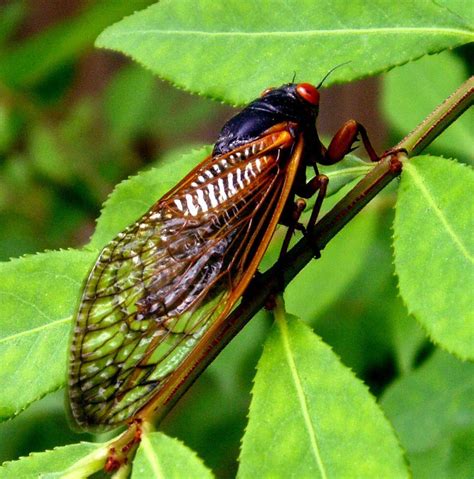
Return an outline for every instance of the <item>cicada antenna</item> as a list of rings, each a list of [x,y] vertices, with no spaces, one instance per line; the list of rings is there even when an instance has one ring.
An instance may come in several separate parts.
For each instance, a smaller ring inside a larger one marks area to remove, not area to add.
[[[320,82],[316,87],[316,89],[318,89],[322,86],[324,82],[329,76],[329,75],[337,69],[341,67],[350,63],[351,63],[351,61],[347,61],[345,62],[340,64],[336,66],[329,70]]]

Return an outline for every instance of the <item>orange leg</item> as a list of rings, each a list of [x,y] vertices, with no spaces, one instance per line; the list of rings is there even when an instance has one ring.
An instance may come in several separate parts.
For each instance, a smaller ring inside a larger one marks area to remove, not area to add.
[[[359,123],[354,120],[347,120],[336,133],[330,143],[327,149],[318,141],[320,148],[316,147],[308,152],[313,158],[313,164],[316,176],[306,183],[304,176],[297,182],[298,186],[295,191],[297,195],[303,198],[310,198],[317,192],[318,194],[306,230],[311,232],[317,221],[323,201],[326,195],[329,178],[325,175],[319,174],[316,163],[327,165],[331,165],[340,161],[349,153],[355,149],[353,146],[360,136],[364,146],[371,160],[375,162],[379,160],[379,158],[372,146],[367,134],[366,129]],[[304,227],[298,221],[305,207],[306,203],[302,200],[297,200],[294,205],[294,208],[288,221],[282,223],[288,224],[288,230],[284,239],[279,258],[281,259],[287,252],[292,235],[296,229],[304,231]],[[315,256],[319,258],[320,252],[316,251]]]
[[[326,151],[322,152],[321,156],[318,160],[318,162],[324,165],[331,165],[336,163],[344,158],[344,156],[354,150],[353,144],[357,141],[359,134],[370,159],[375,162],[379,160],[379,158],[372,146],[367,134],[366,129],[359,123],[354,120],[349,120],[336,132]]]

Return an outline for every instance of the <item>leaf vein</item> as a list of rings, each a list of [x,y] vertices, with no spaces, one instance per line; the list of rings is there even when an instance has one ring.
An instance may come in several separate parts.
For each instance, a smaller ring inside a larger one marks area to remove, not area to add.
[[[165,477],[160,464],[156,455],[153,449],[153,447],[147,435],[143,435],[141,443],[143,447],[145,455],[150,463],[151,467],[156,478],[160,479]]]
[[[428,203],[439,220],[463,256],[472,263],[474,263],[474,256],[471,255],[462,241],[449,223],[445,215],[434,199],[432,194],[427,187],[422,178],[416,170],[416,168],[413,164],[409,164],[404,168],[411,176],[415,184],[426,199]]]
[[[29,335],[49,328],[58,326],[71,320],[71,316],[67,316],[69,317],[59,319],[37,327],[30,329],[14,334],[0,338],[0,344],[8,341],[17,339],[20,337]]]
[[[400,27],[396,27],[360,28],[323,29],[313,30],[248,32],[238,31],[222,31],[218,32],[212,31],[188,30],[162,30],[154,29],[123,31],[115,31],[107,32],[107,37],[115,37],[131,35],[163,34],[170,35],[185,35],[208,36],[254,36],[258,37],[265,36],[303,36],[346,35],[377,34],[398,34],[402,33],[417,34],[425,33],[450,35],[453,34],[466,36],[470,39],[473,35],[472,32],[466,30],[454,28],[418,27]]]
[[[315,427],[311,419],[307,402],[301,381],[297,369],[294,357],[291,350],[290,341],[288,335],[288,327],[284,315],[284,309],[277,307],[275,311],[276,322],[281,332],[282,340],[290,371],[294,381],[299,403],[300,403],[306,429],[309,436],[314,456],[322,477],[323,479],[327,479],[327,474],[322,460],[315,432]]]

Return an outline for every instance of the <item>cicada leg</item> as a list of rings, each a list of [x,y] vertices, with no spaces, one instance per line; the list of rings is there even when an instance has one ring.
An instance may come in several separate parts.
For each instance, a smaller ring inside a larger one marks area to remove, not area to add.
[[[322,151],[318,162],[324,165],[331,165],[336,163],[343,159],[345,155],[356,149],[353,146],[358,139],[358,134],[360,137],[371,161],[376,162],[380,159],[376,153],[369,139],[366,129],[361,124],[354,120],[349,120],[342,125],[342,127],[336,132],[327,149]]]
[[[322,174],[317,173],[312,179],[304,185],[304,187],[299,189],[298,195],[308,198],[312,197],[317,192],[318,194],[309,219],[306,230],[311,233],[318,218],[321,207],[327,191],[327,187],[329,180],[327,176]],[[320,252],[315,250],[315,257],[320,258]],[[315,165],[315,171],[317,172],[317,168]]]
[[[295,202],[292,210],[288,210],[289,214],[284,214],[280,222],[289,226],[283,242],[279,257],[280,261],[287,252],[293,233],[298,230],[311,232],[316,224],[327,189],[329,180],[327,176],[319,173],[317,163],[325,165],[331,165],[340,161],[349,153],[355,149],[353,145],[360,137],[371,161],[375,162],[380,159],[372,146],[365,127],[354,120],[347,120],[336,133],[327,148],[322,145],[318,138],[309,140],[304,154],[308,157],[305,164],[312,164],[316,175],[311,180],[306,181],[304,169],[300,174],[296,184],[295,193],[302,198],[310,198],[317,193],[317,197],[305,231],[304,226],[298,221],[307,204],[301,198]],[[316,251],[314,256],[319,257],[321,252]]]
[[[347,120],[336,133],[330,143],[327,149],[320,143],[311,154],[313,160],[312,162],[316,176],[299,186],[297,193],[300,197],[309,198],[318,193],[312,213],[307,225],[307,231],[311,232],[316,224],[321,208],[322,203],[326,195],[329,178],[325,175],[319,174],[317,167],[317,163],[325,165],[331,165],[340,161],[349,153],[355,149],[353,145],[360,137],[371,161],[376,162],[379,158],[371,144],[366,130],[361,124],[354,120]],[[316,250],[315,255],[318,259],[320,252]]]
[[[301,215],[306,207],[306,201],[300,198],[295,201],[293,205],[293,209],[291,213],[290,218],[285,223],[288,227],[283,241],[279,256],[279,262],[283,258],[287,251],[292,237],[295,231],[299,230],[305,233],[305,227],[299,221]]]

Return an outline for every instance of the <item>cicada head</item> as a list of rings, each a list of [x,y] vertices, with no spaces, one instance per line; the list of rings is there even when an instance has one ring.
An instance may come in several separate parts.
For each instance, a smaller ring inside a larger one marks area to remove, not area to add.
[[[252,102],[244,109],[225,124],[221,131],[213,151],[213,155],[223,154],[258,138],[271,128],[282,122],[290,122],[302,129],[315,128],[315,123],[319,107],[319,92],[316,87],[308,83],[290,83],[277,88],[266,89],[261,96]]]

